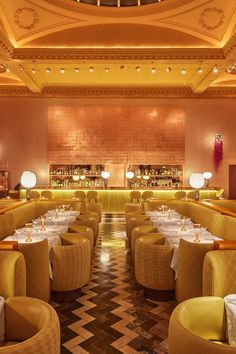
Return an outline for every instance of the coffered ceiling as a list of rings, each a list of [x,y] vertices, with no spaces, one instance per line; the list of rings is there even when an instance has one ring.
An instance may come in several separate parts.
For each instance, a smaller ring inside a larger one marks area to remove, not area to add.
[[[164,0],[148,4],[137,1],[140,6],[99,6],[71,0],[0,0],[0,96],[34,96],[38,97],[79,96],[142,96],[211,97],[236,97],[236,0]]]

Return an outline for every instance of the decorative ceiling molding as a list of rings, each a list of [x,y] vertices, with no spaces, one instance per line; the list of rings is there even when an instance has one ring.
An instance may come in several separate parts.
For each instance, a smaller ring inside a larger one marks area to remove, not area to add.
[[[218,9],[218,8],[213,7],[211,8],[206,8],[200,15],[199,23],[200,23],[203,28],[205,28],[210,31],[213,30],[217,29],[219,27],[224,23],[225,19],[224,11],[222,9]]]
[[[0,58],[9,59],[11,59],[13,55],[14,51],[14,47],[13,46],[4,33],[0,30]]]
[[[39,16],[37,12],[33,9],[29,7],[23,7],[25,8],[20,8],[16,10],[14,17],[14,21],[16,25],[22,29],[25,29],[30,30],[34,28],[39,21]]]
[[[73,48],[69,49],[53,48],[30,48],[32,49],[24,48],[16,48],[13,55],[13,59],[28,60],[109,60],[166,60],[170,59],[179,60],[225,60],[224,51],[220,48],[144,48],[136,48],[132,49],[128,48],[85,48],[77,49]]]
[[[163,87],[126,87],[128,88],[120,87],[66,87],[46,87],[41,94],[32,92],[26,87],[8,86],[10,87],[0,87],[0,97],[20,97],[43,98],[116,98],[143,98],[147,99],[152,98],[154,99],[159,98],[193,99],[221,98],[221,99],[228,98],[236,99],[236,88],[232,87],[223,88],[209,88],[203,93],[195,93],[188,87],[179,88]]]

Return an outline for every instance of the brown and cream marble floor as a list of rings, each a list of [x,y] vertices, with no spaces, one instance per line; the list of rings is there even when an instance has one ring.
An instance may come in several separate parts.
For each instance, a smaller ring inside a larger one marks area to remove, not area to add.
[[[105,214],[100,227],[100,234],[94,254],[93,260],[91,281],[82,289],[81,296],[74,301],[61,304],[54,304],[59,315],[61,327],[62,354],[70,353],[111,354],[122,353],[133,354],[137,353],[158,354],[167,354],[167,343],[168,321],[175,304],[174,302],[156,302],[146,299],[143,295],[142,288],[135,282],[132,265],[130,261],[129,251],[126,247],[126,240],[124,216],[120,215]]]

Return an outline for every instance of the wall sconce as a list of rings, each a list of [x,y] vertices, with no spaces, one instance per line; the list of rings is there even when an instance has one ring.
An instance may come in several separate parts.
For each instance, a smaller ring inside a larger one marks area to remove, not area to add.
[[[21,184],[25,189],[26,187],[26,199],[29,200],[30,200],[31,194],[30,196],[31,188],[33,188],[35,186],[37,181],[36,176],[33,172],[28,171],[24,171],[21,177]]]
[[[203,176],[205,180],[205,187],[208,188],[209,186],[209,181],[212,177],[213,174],[210,172],[205,172],[204,171]]]
[[[202,173],[192,173],[190,176],[189,181],[189,185],[194,189],[195,193],[195,200],[198,201],[199,199],[199,189],[203,187],[205,183],[205,180]]]
[[[104,183],[104,188],[107,189],[108,184],[108,180],[110,176],[110,172],[106,171],[102,171],[101,174],[102,179],[103,177]]]

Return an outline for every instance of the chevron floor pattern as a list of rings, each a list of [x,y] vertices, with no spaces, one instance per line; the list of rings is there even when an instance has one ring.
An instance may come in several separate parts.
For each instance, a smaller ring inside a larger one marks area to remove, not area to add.
[[[124,216],[112,214],[105,214],[101,223],[99,237],[93,259],[91,281],[82,289],[80,297],[74,301],[61,304],[54,304],[59,315],[61,326],[62,354],[70,353],[81,354],[85,353],[96,354],[117,354],[122,353],[133,354],[137,353],[156,354],[167,354],[167,337],[169,317],[175,306],[175,302],[157,302],[146,299],[143,295],[142,289],[135,281],[129,251],[126,247],[126,240]]]

